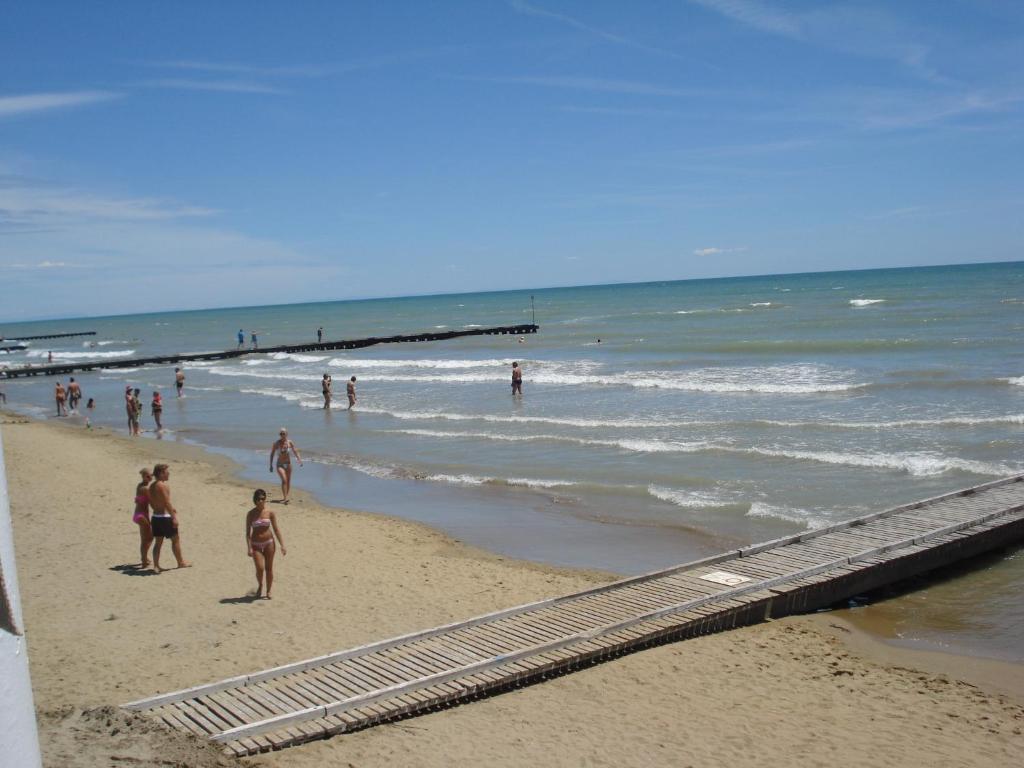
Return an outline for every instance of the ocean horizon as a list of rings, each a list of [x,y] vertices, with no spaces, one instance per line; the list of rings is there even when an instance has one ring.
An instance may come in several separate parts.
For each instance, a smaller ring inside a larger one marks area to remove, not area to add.
[[[0,324],[5,338],[95,330],[97,336],[31,341],[26,350],[0,355],[0,366],[113,359],[234,349],[239,328],[266,347],[315,341],[319,326],[330,340],[526,323],[536,317],[540,333],[527,336],[472,336],[443,341],[297,354],[281,353],[186,364],[185,398],[174,398],[173,365],[76,373],[86,398],[96,398],[93,423],[123,430],[125,385],[143,389],[144,427],[154,436],[147,401],[155,389],[164,393],[164,439],[196,443],[236,459],[247,477],[276,492],[276,476],[267,473],[267,455],[278,428],[286,425],[307,462],[292,481],[328,504],[422,521],[495,552],[552,564],[636,573],[834,522],[1024,471],[1024,262],[733,277],[190,310]],[[928,588],[926,601],[906,595],[900,623],[906,639],[1016,661],[1024,661],[1024,564],[1019,550],[995,557],[965,577]],[[9,406],[40,418],[53,416],[53,377],[2,381]],[[324,410],[319,383],[325,371],[335,379],[334,408]],[[524,395],[513,398],[509,385],[513,360],[524,368]],[[356,375],[359,404],[347,412],[343,384]]]

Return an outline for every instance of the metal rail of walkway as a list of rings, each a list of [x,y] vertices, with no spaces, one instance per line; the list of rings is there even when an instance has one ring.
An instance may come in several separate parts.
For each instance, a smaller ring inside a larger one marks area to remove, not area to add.
[[[150,364],[176,364],[192,361],[229,359],[252,354],[292,353],[334,350],[357,349],[383,343],[398,343],[435,341],[467,336],[484,335],[523,335],[535,333],[540,329],[534,324],[493,327],[440,332],[429,332],[407,335],[309,343],[250,349],[238,349],[188,354],[177,354],[140,358],[88,361],[70,364],[53,364],[41,366],[5,369],[5,378],[13,378],[44,375],[65,375],[79,371],[91,371],[97,369],[132,368]]]
[[[240,756],[291,746],[476,698],[646,647],[814,609],[1024,538],[1024,477],[1020,475],[887,510],[824,528],[790,536],[602,586],[323,656],[125,704],[126,709],[144,712],[165,724],[223,744],[227,753]]]

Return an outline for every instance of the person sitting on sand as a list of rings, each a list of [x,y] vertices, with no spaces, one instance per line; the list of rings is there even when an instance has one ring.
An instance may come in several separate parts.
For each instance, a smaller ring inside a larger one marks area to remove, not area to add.
[[[138,471],[141,476],[141,482],[136,486],[135,500],[135,507],[132,519],[139,527],[140,541],[140,567],[145,568],[150,565],[149,554],[149,549],[154,540],[150,520],[149,487],[152,480],[152,474],[146,467]]]
[[[66,393],[65,389],[60,381],[57,381],[55,387],[55,395],[57,414],[58,417],[63,416],[67,416],[67,412],[65,407]]]
[[[160,556],[164,538],[170,538],[178,569],[191,567],[191,563],[184,560],[180,543],[178,515],[170,500],[169,467],[165,464],[157,464],[153,471],[154,481],[149,488],[149,498],[152,509],[151,525],[154,538],[153,555],[153,568],[158,573],[162,572],[160,565]]]
[[[159,391],[154,391],[152,397],[151,410],[158,432],[162,431],[162,411],[163,409],[162,398]]]
[[[356,403],[356,389],[355,384],[356,380],[356,376],[353,375],[347,384],[348,407],[350,411]]]
[[[281,555],[286,555],[286,549],[279,528],[275,513],[266,508],[267,492],[262,489],[257,489],[253,496],[254,507],[247,514],[245,526],[245,536],[248,554],[253,560],[256,571],[257,585],[256,598],[263,597],[264,572],[266,575],[266,599],[272,599],[273,568],[276,546],[275,540],[280,543]]]
[[[300,453],[294,444],[288,437],[287,429],[282,427],[279,433],[279,438],[273,445],[270,454],[270,472],[275,470],[274,464],[275,452],[277,456],[277,463],[276,470],[281,480],[282,498],[282,503],[289,504],[290,483],[292,471],[290,455],[293,452],[301,467],[303,462]]]

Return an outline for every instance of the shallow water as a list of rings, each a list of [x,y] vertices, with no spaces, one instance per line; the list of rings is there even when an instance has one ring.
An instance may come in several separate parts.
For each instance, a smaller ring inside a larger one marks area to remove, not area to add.
[[[308,462],[295,479],[327,502],[421,520],[488,549],[541,561],[635,573],[1024,471],[1024,355],[1018,342],[1024,325],[1024,264],[1002,264],[557,289],[533,292],[539,335],[471,337],[441,342],[378,346],[358,351],[264,355],[187,366],[186,399],[174,399],[172,367],[89,373],[76,377],[97,403],[96,422],[120,426],[124,386],[164,390],[166,439],[190,440],[232,454],[255,480],[270,485],[266,456],[279,426],[286,425]],[[520,323],[533,317],[529,291],[141,315],[9,325],[0,330],[6,336],[96,329],[96,337],[33,342],[28,351],[0,358],[5,364],[43,363],[50,350],[58,361],[234,348],[237,329],[257,330],[264,346],[313,340],[320,325],[329,339]],[[928,614],[906,602],[899,621],[934,633],[940,643],[989,653],[991,637],[1024,648],[1020,562],[1008,556],[992,565],[991,581],[965,601],[959,579],[929,593]],[[9,398],[42,415],[51,409],[52,379],[4,381]],[[323,411],[319,382],[324,371],[335,377],[335,409]],[[513,399],[509,388],[511,361],[524,367],[524,397]],[[360,404],[345,412],[344,383],[355,374]]]

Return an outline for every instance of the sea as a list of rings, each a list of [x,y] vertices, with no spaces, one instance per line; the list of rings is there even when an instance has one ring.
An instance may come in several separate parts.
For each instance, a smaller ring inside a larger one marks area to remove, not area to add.
[[[186,364],[184,398],[175,398],[173,365],[82,372],[75,377],[96,405],[91,422],[127,432],[123,396],[126,385],[143,390],[145,437],[199,444],[237,460],[249,481],[279,493],[267,456],[280,427],[287,427],[305,462],[292,482],[327,504],[420,521],[494,553],[551,564],[634,574],[816,527],[1024,471],[1024,262],[609,285],[88,317],[0,325],[5,345],[22,336],[95,330],[95,336],[29,341],[27,349],[0,355],[0,366],[120,359],[234,349],[239,328],[266,347],[315,341],[318,327],[329,341],[537,322],[537,334],[482,336],[298,354],[252,352],[236,359]],[[855,601],[853,612],[879,612],[893,641],[1024,663],[1024,550],[1016,547],[879,601]],[[40,418],[54,418],[53,378],[0,380],[10,406]],[[147,402],[157,389],[163,394],[165,432],[156,436]],[[334,380],[334,407],[324,410],[320,384],[324,372]],[[511,395],[511,362],[524,369],[522,397]],[[348,411],[344,384],[355,375],[358,403]],[[135,477],[111,478],[129,496]],[[83,414],[61,421],[83,426]]]

